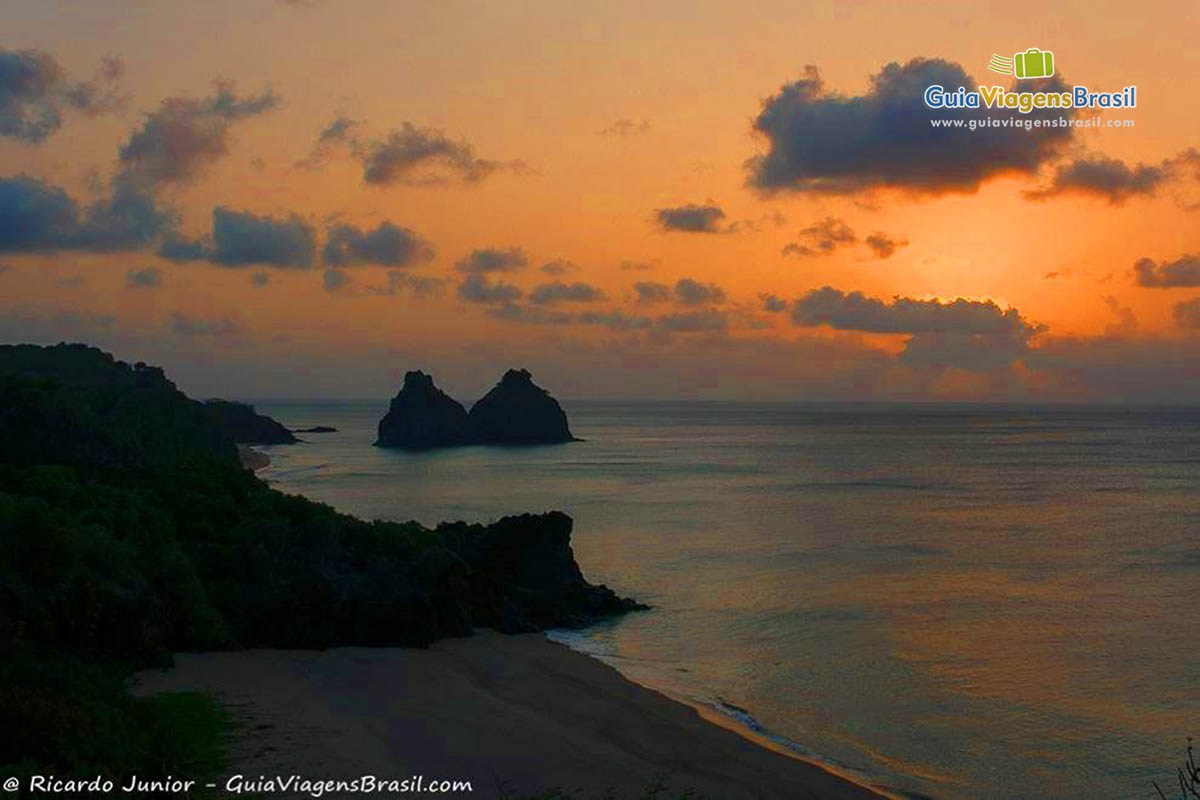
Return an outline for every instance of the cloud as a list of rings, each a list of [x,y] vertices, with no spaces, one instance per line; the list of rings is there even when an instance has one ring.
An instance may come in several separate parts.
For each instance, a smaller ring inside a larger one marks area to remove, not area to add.
[[[175,224],[175,214],[159,208],[153,196],[141,191],[127,180],[113,182],[111,194],[81,209],[77,201],[60,188],[25,174],[0,178],[0,252],[53,252],[61,250],[92,252],[110,252],[141,249]]]
[[[690,306],[702,305],[711,303],[718,304],[723,303],[726,298],[725,291],[713,283],[701,283],[690,278],[682,278],[675,284],[674,291],[676,301],[683,305]]]
[[[663,230],[696,233],[721,233],[720,224],[727,214],[717,205],[704,205],[688,204],[684,206],[661,208],[655,210],[656,221]]]
[[[1106,326],[1105,335],[1110,336],[1128,336],[1134,334],[1138,328],[1138,322],[1134,313],[1131,308],[1121,305],[1115,296],[1106,296],[1101,299],[1112,313],[1117,317],[1117,321]]]
[[[560,281],[556,281],[551,283],[539,285],[530,292],[529,299],[531,303],[538,305],[552,305],[565,302],[587,303],[601,301],[606,297],[603,291],[587,283],[577,282],[568,284]]]
[[[171,331],[178,336],[187,337],[227,336],[241,333],[241,326],[234,320],[228,317],[211,318],[191,317],[177,311],[171,313],[170,326]]]
[[[340,267],[363,264],[371,264],[394,267],[402,267],[430,261],[435,257],[433,247],[412,230],[383,221],[373,230],[364,231],[352,225],[346,224],[336,225],[328,229],[322,257],[327,265]]]
[[[162,271],[154,267],[149,267],[138,270],[131,270],[126,273],[126,288],[157,288],[162,286]]]
[[[270,281],[270,274],[264,271],[260,271],[252,274],[250,279],[253,286],[257,288],[262,288],[268,285]]]
[[[1168,160],[1159,165],[1148,165],[1140,163],[1131,168],[1122,160],[1101,155],[1089,155],[1056,166],[1053,177],[1049,185],[1041,189],[1025,192],[1026,197],[1033,200],[1043,200],[1063,194],[1072,193],[1104,197],[1111,205],[1119,205],[1132,196],[1153,196],[1160,187],[1175,176],[1172,160]]]
[[[1187,301],[1182,301],[1176,304],[1173,308],[1173,315],[1176,325],[1183,328],[1191,330],[1200,330],[1200,296]]]
[[[881,232],[876,232],[866,237],[865,242],[872,250],[877,258],[881,260],[886,259],[893,255],[896,250],[909,244],[907,240],[893,238],[886,234]]]
[[[612,136],[624,138],[636,135],[648,133],[651,129],[651,122],[647,119],[642,119],[639,123],[630,119],[622,118],[616,120],[610,125],[602,130],[600,134],[607,137]]]
[[[936,299],[926,300],[898,297],[889,302],[867,297],[861,292],[846,293],[826,285],[795,301],[792,306],[792,319],[795,324],[805,326],[828,325],[836,329],[881,333],[1030,334],[1040,331],[1040,327],[1026,322],[1015,308],[1002,309],[994,302],[959,299],[946,303]]]
[[[661,316],[657,322],[657,327],[663,330],[678,332],[709,332],[725,330],[728,325],[728,318],[725,312],[714,309],[704,309],[695,311],[683,312]]]
[[[1134,265],[1135,281],[1138,286],[1149,288],[1163,288],[1196,287],[1200,286],[1200,256],[1192,254],[1185,254],[1173,261],[1160,263],[1148,258],[1139,259]]]
[[[280,98],[269,88],[257,95],[237,97],[233,81],[218,79],[214,84],[214,95],[206,98],[174,97],[163,100],[157,109],[146,115],[140,126],[134,130],[118,152],[123,171],[144,185],[184,184],[193,181],[207,166],[229,153],[230,127],[234,122],[262,114],[279,106]]]
[[[931,370],[958,369],[973,372],[993,372],[1007,369],[1029,352],[1028,335],[1016,332],[994,334],[962,333],[937,331],[917,333],[908,340],[898,357],[900,363],[914,369]]]
[[[355,133],[361,126],[360,122],[344,116],[339,116],[319,132],[313,148],[309,155],[295,162],[294,167],[310,171],[315,171],[325,164],[339,145],[349,145],[352,151],[356,151],[360,145]]]
[[[622,259],[619,265],[620,269],[624,271],[648,271],[654,269],[654,265],[648,262],[628,259]]]
[[[830,254],[842,245],[854,245],[857,241],[857,235],[843,220],[828,216],[799,231],[796,242],[790,243],[782,249],[781,254],[805,257]]]
[[[40,50],[8,50],[0,47],[0,136],[17,139],[29,143],[40,143],[61,128],[63,111],[68,108],[91,116],[119,109],[127,99],[116,89],[125,67],[119,58],[110,56],[103,59],[94,81],[73,83],[67,80],[63,70],[54,57]]]
[[[560,276],[579,271],[579,266],[571,261],[564,259],[556,259],[541,265],[540,270],[547,275]]]
[[[488,304],[507,304],[512,303],[519,299],[523,293],[521,289],[514,285],[502,282],[492,283],[485,274],[470,274],[459,285],[457,289],[457,297],[466,302]]]
[[[624,331],[645,329],[653,326],[653,320],[646,317],[631,315],[619,310],[601,311],[587,311],[579,313],[578,320],[579,324],[600,326],[615,330]]]
[[[335,292],[349,285],[351,280],[348,274],[342,270],[330,268],[325,270],[323,274],[323,288],[328,292]]]
[[[509,272],[521,269],[528,264],[528,259],[523,250],[517,247],[507,249],[487,248],[473,250],[470,254],[457,262],[455,266],[456,271],[471,274],[478,274],[498,272]]]
[[[370,286],[365,289],[368,294],[379,295],[395,295],[407,292],[420,297],[438,296],[444,293],[446,286],[450,283],[449,279],[443,278],[420,276],[414,276],[398,270],[392,270],[387,273],[388,284],[384,287]]]
[[[506,303],[500,307],[489,309],[486,314],[497,318],[508,321],[534,325],[562,325],[572,323],[575,318],[573,314],[536,306],[526,306]]]
[[[397,184],[429,184],[444,183],[454,178],[466,183],[478,183],[502,168],[523,169],[524,165],[519,161],[502,162],[478,157],[469,142],[451,140],[440,130],[433,128],[419,128],[406,121],[399,130],[392,130],[387,137],[364,145],[359,153],[364,169],[364,181],[372,185],[383,186]]]
[[[930,118],[983,122],[1018,117],[1025,121],[1072,115],[1060,109],[1036,110],[1028,114],[979,108],[929,110],[924,104],[925,87],[938,84],[953,92],[960,86],[971,92],[977,84],[958,64],[940,59],[915,58],[904,64],[890,63],[870,79],[870,88],[863,95],[845,96],[831,92],[824,85],[816,66],[806,66],[804,76],[766,100],[752,127],[766,140],[767,151],[746,161],[749,185],[767,195],[781,190],[839,195],[890,186],[921,194],[975,191],[986,179],[1008,172],[1031,173],[1058,153],[1073,136],[1070,127],[977,127],[933,127]],[[1058,78],[1021,82],[1016,91],[1054,90],[1064,86]]]
[[[637,302],[641,304],[647,304],[665,302],[671,298],[671,288],[665,284],[654,282],[639,282],[634,285],[635,292],[637,293]]]
[[[238,268],[253,265],[261,265],[287,269],[308,269],[314,265],[316,253],[316,233],[313,227],[294,212],[281,219],[236,211],[223,206],[213,208],[213,219],[211,244],[203,240],[189,240],[175,236],[165,239],[157,251],[160,256],[177,261],[206,260],[223,267]]]
[[[771,293],[761,293],[758,295],[763,310],[772,313],[778,313],[788,310],[788,303],[783,299]]]

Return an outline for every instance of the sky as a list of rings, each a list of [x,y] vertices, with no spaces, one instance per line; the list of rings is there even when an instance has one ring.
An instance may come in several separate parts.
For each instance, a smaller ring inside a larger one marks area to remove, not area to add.
[[[1200,8],[1189,2],[1011,4],[840,2],[683,3],[405,2],[394,0],[213,0],[207,3],[12,0],[0,42],[0,342],[90,342],[125,360],[159,363],[194,397],[389,397],[407,369],[425,369],[451,394],[469,403],[510,367],[529,367],[537,381],[561,398],[1176,403],[1200,402],[1200,107],[1190,94],[1200,55],[1192,45]],[[922,97],[930,83],[954,88],[999,85],[1011,91],[1137,88],[1137,108],[1088,111],[929,110]],[[1055,77],[1030,82],[988,71],[989,60],[1034,47],[1054,52]],[[1100,127],[933,129],[929,119],[1095,118]]]

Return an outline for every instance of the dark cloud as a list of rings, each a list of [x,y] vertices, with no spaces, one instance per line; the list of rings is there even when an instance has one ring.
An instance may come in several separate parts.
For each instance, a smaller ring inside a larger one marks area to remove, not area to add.
[[[54,57],[40,50],[14,51],[0,48],[0,135],[30,143],[42,142],[62,126],[62,110],[70,109],[91,115],[106,113],[122,106],[126,98],[118,92],[116,85],[125,70],[121,59],[110,56],[103,60],[94,80],[89,82],[70,82]]]
[[[316,233],[313,227],[294,212],[282,219],[236,211],[223,206],[214,207],[211,242],[169,237],[161,244],[157,251],[160,256],[177,261],[206,260],[223,267],[236,268],[259,265],[288,269],[308,269],[314,265],[316,253]]]
[[[325,270],[323,274],[323,288],[328,292],[335,292],[349,285],[351,280],[348,274],[342,270],[330,268]]]
[[[485,274],[471,274],[460,283],[457,289],[457,297],[466,302],[488,304],[512,304],[522,296],[522,290],[517,286],[502,282],[492,283]]]
[[[93,252],[111,252],[143,248],[176,223],[175,214],[160,209],[153,196],[141,191],[131,181],[121,180],[114,182],[111,194],[81,209],[77,201],[60,188],[26,175],[0,178],[0,252],[51,252],[66,250]]]
[[[1200,287],[1200,255],[1186,254],[1170,262],[1157,262],[1149,258],[1139,259],[1134,265],[1135,281],[1137,285],[1148,288]]]
[[[270,273],[263,271],[252,273],[250,280],[253,286],[257,288],[262,288],[268,285],[270,281]]]
[[[725,291],[713,283],[702,283],[690,278],[683,278],[676,282],[674,289],[674,295],[677,302],[686,306],[693,306],[709,304],[719,304],[724,302],[726,298]]]
[[[444,293],[446,286],[450,283],[449,279],[443,278],[420,276],[414,276],[398,270],[392,270],[387,273],[387,286],[369,286],[366,290],[368,294],[381,295],[395,295],[407,292],[419,297],[439,296]]]
[[[383,221],[373,230],[364,231],[350,224],[338,224],[328,229],[323,255],[326,265],[339,267],[363,264],[371,264],[394,267],[408,266],[432,260],[434,256],[433,247],[412,230]]]
[[[454,178],[466,183],[477,183],[502,168],[521,169],[525,166],[519,161],[502,162],[478,157],[469,142],[450,140],[442,131],[432,128],[419,128],[406,121],[400,129],[391,131],[387,137],[362,146],[360,154],[364,169],[364,182],[374,185],[444,183]]]
[[[1071,116],[1071,110],[1036,110],[1028,114],[990,109],[928,109],[924,103],[925,88],[938,83],[950,91],[976,89],[976,85],[959,64],[939,59],[914,58],[904,65],[892,62],[872,77],[866,94],[846,97],[826,90],[816,67],[806,66],[804,76],[765,101],[753,128],[767,140],[767,152],[746,161],[750,185],[762,192],[791,191],[838,194],[891,186],[919,193],[972,192],[986,179],[1007,172],[1033,173],[1072,139],[1071,127],[980,127],[976,129],[931,126],[931,118],[981,122],[1012,118],[1032,120]],[[1066,88],[1058,78],[1021,82],[1014,90],[1023,92]]]
[[[778,313],[788,310],[788,302],[771,293],[760,293],[759,298],[761,302],[761,306],[763,310],[771,313]]]
[[[162,271],[154,267],[149,267],[138,270],[131,270],[126,273],[126,288],[157,288],[162,286]]]
[[[314,171],[325,164],[339,145],[348,145],[354,152],[360,147],[356,132],[361,126],[360,122],[345,116],[339,116],[319,132],[312,150],[305,158],[294,163],[297,168]]]
[[[1116,317],[1116,321],[1106,326],[1105,335],[1110,336],[1128,336],[1136,333],[1138,326],[1137,318],[1131,308],[1121,305],[1115,296],[1106,296],[1101,299],[1109,309]]]
[[[227,336],[241,333],[241,327],[236,321],[228,317],[206,318],[189,316],[179,312],[172,312],[170,322],[170,330],[178,336],[187,337]]]
[[[1106,198],[1110,204],[1117,205],[1136,195],[1153,196],[1162,185],[1174,177],[1174,170],[1170,161],[1165,161],[1159,165],[1138,164],[1132,168],[1121,160],[1100,155],[1093,155],[1075,159],[1067,163],[1056,166],[1053,177],[1049,185],[1041,189],[1025,192],[1028,199],[1041,200],[1068,193],[1083,194]]]
[[[675,332],[709,332],[726,330],[728,323],[728,317],[726,313],[715,309],[704,309],[695,311],[684,312],[661,316],[657,322],[657,327],[663,330]]]
[[[722,233],[720,226],[726,215],[720,207],[711,204],[707,205],[688,204],[683,206],[655,209],[655,218],[662,230],[696,233]]]
[[[547,275],[560,276],[579,271],[579,266],[569,260],[563,259],[556,259],[541,265],[540,270]]]
[[[566,302],[586,303],[599,301],[605,298],[604,292],[593,286],[582,282],[566,283],[559,281],[551,283],[539,285],[530,292],[529,299],[531,303],[538,305],[550,305]]]
[[[626,271],[648,271],[654,269],[654,265],[648,262],[628,259],[623,259],[619,265],[621,270]]]
[[[785,246],[780,253],[784,255],[795,255],[803,257],[830,254],[842,245],[854,245],[857,241],[857,237],[853,229],[841,219],[829,216],[817,221],[800,231],[796,241]]]
[[[623,118],[615,120],[611,125],[600,131],[602,136],[612,136],[624,138],[640,134],[648,133],[651,129],[651,122],[647,119],[643,119],[639,122],[630,119]]]
[[[1182,301],[1174,305],[1173,310],[1173,316],[1177,326],[1191,330],[1200,330],[1200,296],[1187,301]]]
[[[666,302],[671,298],[671,288],[665,284],[654,282],[639,282],[634,285],[635,292],[637,293],[637,302],[643,304]]]
[[[941,332],[922,332],[914,335],[908,340],[898,357],[900,363],[911,368],[927,370],[957,369],[975,372],[992,372],[1006,370],[1029,352],[1028,336],[1018,332],[991,334]]]
[[[946,303],[936,299],[926,300],[898,297],[889,302],[867,297],[860,292],[847,293],[827,286],[810,292],[792,304],[792,318],[794,323],[805,326],[827,325],[837,329],[881,333],[1015,334],[1031,335],[1039,331],[1039,327],[1024,320],[1016,309],[1001,309],[995,302],[959,299]]]
[[[519,305],[512,303],[507,303],[496,308],[489,309],[486,313],[491,316],[507,321],[533,325],[564,325],[573,322],[576,317],[572,314],[538,306]]]
[[[518,270],[528,265],[528,259],[523,250],[517,247],[505,249],[491,248],[476,249],[467,256],[456,263],[455,269],[460,272],[472,274],[478,274],[498,272],[510,272]]]
[[[908,241],[904,239],[897,239],[881,232],[876,232],[866,237],[865,242],[871,249],[877,258],[882,260],[888,258],[894,254],[897,249],[908,245]]]
[[[229,150],[229,131],[234,122],[270,111],[279,105],[281,99],[268,88],[258,95],[237,97],[233,81],[217,80],[214,84],[214,94],[207,98],[174,97],[163,100],[157,109],[149,114],[119,150],[119,157],[123,170],[142,184],[154,186],[175,183],[186,183],[196,178],[204,168],[227,154]]]
[[[578,317],[578,322],[582,324],[600,326],[619,331],[638,330],[653,327],[653,320],[645,317],[631,315],[619,310],[610,310],[601,312],[591,311],[581,312]]]

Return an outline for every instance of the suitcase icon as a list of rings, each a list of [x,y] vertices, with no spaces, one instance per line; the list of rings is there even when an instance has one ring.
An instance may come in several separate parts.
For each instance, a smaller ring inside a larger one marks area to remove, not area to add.
[[[1054,73],[1053,53],[1049,51],[1042,51],[1036,48],[1031,48],[1024,53],[1018,53],[1014,55],[1014,74],[1018,79],[1052,77]]]

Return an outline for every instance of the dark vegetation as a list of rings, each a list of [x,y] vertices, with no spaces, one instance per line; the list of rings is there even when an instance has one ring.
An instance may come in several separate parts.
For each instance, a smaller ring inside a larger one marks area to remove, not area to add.
[[[558,512],[507,518],[488,526],[453,524],[430,530],[416,523],[366,522],[305,499],[275,491],[239,465],[233,437],[208,405],[187,399],[157,368],[120,362],[92,347],[0,347],[0,715],[0,773],[20,776],[35,772],[77,775],[89,773],[199,774],[216,759],[209,731],[219,724],[219,711],[195,695],[134,700],[126,691],[127,676],[138,667],[167,664],[172,651],[260,646],[427,645],[440,637],[467,635],[474,625],[514,632],[581,623],[637,608],[637,604],[584,581],[570,549],[571,518]]]
[[[1200,766],[1197,765],[1192,741],[1189,737],[1187,745],[1186,754],[1183,765],[1177,768],[1175,777],[1178,785],[1178,797],[1182,800],[1200,800]],[[1155,780],[1154,787],[1161,800],[1167,800],[1168,796],[1161,786]],[[1173,793],[1175,789],[1171,783],[1167,783]]]

